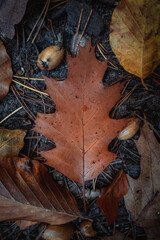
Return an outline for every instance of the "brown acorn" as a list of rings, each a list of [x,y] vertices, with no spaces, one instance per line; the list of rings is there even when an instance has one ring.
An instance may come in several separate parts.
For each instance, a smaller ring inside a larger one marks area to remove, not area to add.
[[[59,46],[50,46],[46,48],[39,54],[37,62],[37,66],[42,70],[51,70],[55,68],[60,64],[63,59],[64,55],[64,49]]]
[[[84,221],[80,224],[80,230],[83,236],[88,237],[92,237],[96,236],[97,232],[95,231],[94,230],[92,224],[92,222],[88,220]]]
[[[48,240],[70,240],[72,237],[74,233],[74,228],[72,223],[66,223],[68,224],[58,225],[49,225],[45,231],[44,232],[42,236],[43,239]]]
[[[136,134],[139,129],[140,125],[140,120],[135,118],[130,121],[129,122],[127,126],[118,134],[117,138],[120,140],[124,140],[128,139],[132,137]]]

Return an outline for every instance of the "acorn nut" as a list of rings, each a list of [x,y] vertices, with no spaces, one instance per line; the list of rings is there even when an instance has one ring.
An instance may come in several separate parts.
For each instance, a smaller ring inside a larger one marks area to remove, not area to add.
[[[136,134],[139,129],[140,125],[140,120],[135,118],[131,120],[130,120],[127,126],[118,134],[117,138],[120,140],[124,140],[128,139],[132,137]]]
[[[60,64],[63,59],[64,55],[64,49],[59,46],[50,46],[46,48],[39,54],[37,62],[37,66],[42,70],[51,70],[55,68]]]
[[[88,237],[92,237],[96,236],[97,232],[93,229],[92,222],[88,220],[83,221],[80,225],[80,230],[83,236]]]

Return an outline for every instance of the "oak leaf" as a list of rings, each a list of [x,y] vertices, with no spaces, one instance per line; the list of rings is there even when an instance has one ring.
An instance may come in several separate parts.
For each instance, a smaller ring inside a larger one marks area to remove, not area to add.
[[[110,111],[120,97],[120,91],[124,86],[120,83],[109,88],[105,87],[102,81],[107,66],[107,62],[100,62],[96,59],[94,49],[87,43],[85,47],[80,49],[78,56],[74,58],[67,56],[68,70],[69,71],[67,79],[64,81],[58,81],[45,77],[47,88],[46,92],[49,94],[56,104],[56,112],[53,114],[39,114],[36,120],[36,125],[34,130],[44,135],[56,143],[56,148],[49,151],[43,152],[40,154],[47,159],[47,164],[55,168],[71,179],[82,183],[97,176],[108,164],[116,158],[116,154],[112,153],[108,151],[108,145],[112,139],[116,137],[118,132],[122,130],[127,123],[127,120],[119,119],[121,120],[112,119],[108,116]]]
[[[79,216],[79,211],[76,203],[74,198],[70,192],[65,189],[61,188],[53,180],[44,166],[37,161],[31,161],[27,159],[17,158],[0,158],[0,221],[9,220],[23,220],[41,222],[45,222],[53,224],[61,224],[69,222],[75,219]]]
[[[160,145],[157,141],[154,135],[152,129],[151,131],[146,123],[142,128],[140,137],[136,143],[138,150],[141,155],[141,172],[139,178],[136,180],[128,176],[129,185],[130,187],[128,193],[125,197],[125,204],[127,209],[130,213],[133,220],[138,225],[144,227],[153,227],[158,224],[160,227],[160,214],[159,216],[160,208],[160,180],[159,182],[160,176]]]
[[[0,129],[0,157],[14,157],[18,156],[19,152],[23,146],[24,144],[24,139],[26,132],[22,130],[18,129],[19,130]]]
[[[110,36],[110,42],[112,49],[116,55],[121,65],[129,72],[143,79],[153,72],[156,67],[160,64],[160,27],[159,20],[160,4],[159,0],[136,0],[120,0],[119,4],[118,4],[113,13],[110,28],[111,31]]]
[[[4,98],[7,94],[9,90],[9,87],[11,83],[12,79],[12,71],[10,58],[7,53],[2,41],[0,39],[0,100]]]
[[[20,22],[25,12],[26,7],[28,0],[4,0],[6,1],[0,0],[0,30],[10,39],[14,37],[15,32],[14,27],[14,25]]]
[[[122,169],[117,175],[114,180],[108,188],[107,190],[101,198],[97,200],[97,203],[98,205],[102,210],[106,218],[107,222],[108,225],[112,224],[115,220],[117,216],[118,208],[118,204],[122,197],[126,194],[127,194],[129,188],[128,181],[126,175]]]

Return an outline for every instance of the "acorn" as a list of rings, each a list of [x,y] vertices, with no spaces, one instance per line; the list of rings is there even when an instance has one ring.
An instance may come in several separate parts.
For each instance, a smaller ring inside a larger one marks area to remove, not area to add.
[[[59,46],[50,46],[46,48],[39,54],[37,62],[37,66],[42,70],[51,70],[55,68],[62,62],[64,55],[64,49]]]
[[[49,225],[44,232],[42,236],[43,239],[46,240],[53,240],[51,239],[58,240],[70,240],[73,236],[74,232],[74,228],[72,223],[66,223],[68,224],[58,225]],[[42,229],[42,226],[41,227]]]
[[[131,120],[130,120],[127,126],[128,127],[126,127],[118,134],[117,138],[120,140],[124,140],[128,139],[132,137],[136,134],[139,129],[140,125],[140,120],[135,118]]]
[[[93,229],[92,222],[88,220],[83,221],[80,225],[80,230],[83,236],[88,237],[93,237],[97,235],[97,232]]]

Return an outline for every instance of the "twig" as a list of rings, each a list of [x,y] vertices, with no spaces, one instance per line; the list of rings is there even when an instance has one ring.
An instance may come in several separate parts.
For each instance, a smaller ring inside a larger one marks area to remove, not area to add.
[[[83,30],[79,40],[76,48],[75,53],[76,55],[78,47],[81,40],[85,31],[90,19],[93,12],[93,10],[92,8],[89,14],[88,18]]]
[[[77,38],[79,30],[82,17],[83,12],[83,8],[82,7],[81,12],[79,17],[78,26],[77,27],[75,39],[73,49],[73,53],[74,57],[76,54],[75,50],[75,46],[77,41]]]
[[[33,32],[34,32],[35,29],[43,14],[44,13],[48,3],[48,1],[46,1],[45,5],[40,15],[33,28],[27,39],[27,43],[29,41],[31,37]]]
[[[11,86],[11,89],[14,94],[19,102],[23,107],[23,108],[33,121],[34,121],[36,117],[34,115],[30,110],[24,101],[21,97],[15,86]]]
[[[45,18],[50,4],[50,0],[47,1],[47,6],[43,17],[41,22],[36,33],[35,34],[34,39],[33,37],[32,44],[33,44],[38,34],[43,23]]]
[[[45,79],[43,78],[37,78],[23,77],[15,75],[13,75],[13,77],[21,79],[32,80],[41,81],[45,81]]]
[[[32,91],[34,91],[44,95],[48,96],[48,94],[36,89],[30,87],[21,83],[16,81],[17,80],[12,79],[12,81],[22,86],[31,90]]]
[[[20,107],[19,108],[15,110],[4,118],[4,119],[0,121],[0,125],[1,124],[11,116],[17,112],[18,111],[22,109],[23,107],[22,106]]]

